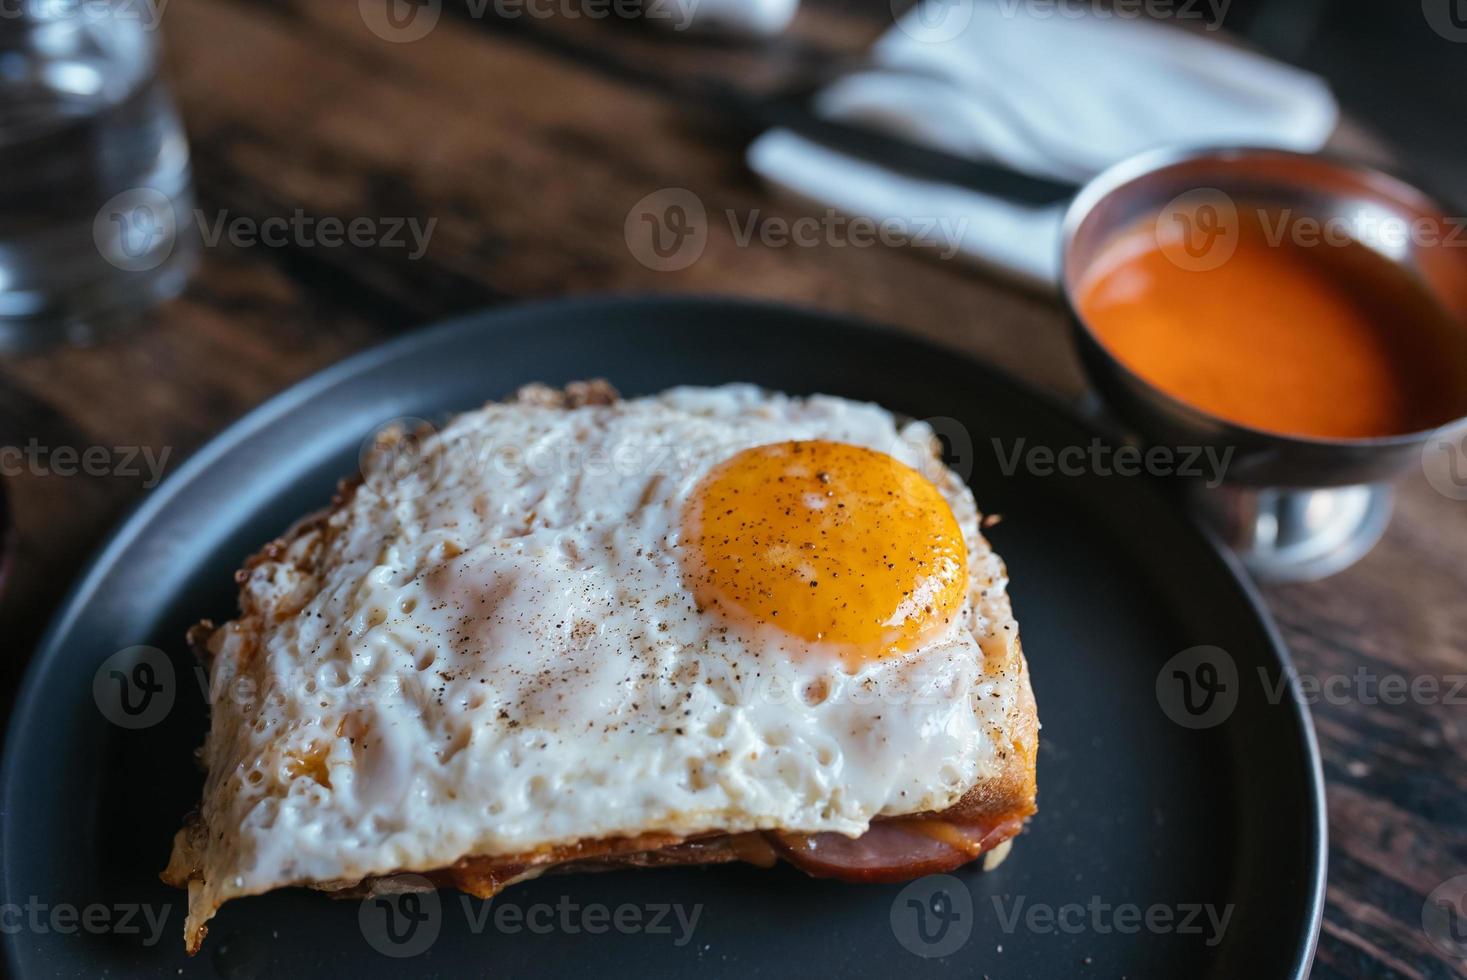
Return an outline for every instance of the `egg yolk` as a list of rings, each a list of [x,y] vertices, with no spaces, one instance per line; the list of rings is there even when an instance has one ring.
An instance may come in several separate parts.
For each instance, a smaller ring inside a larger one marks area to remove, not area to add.
[[[714,468],[696,487],[683,510],[683,567],[700,609],[711,609],[744,626],[775,629],[806,644],[833,649],[850,666],[911,650],[952,621],[964,605],[968,581],[966,545],[952,511],[935,486],[918,471],[885,454],[857,446],[818,440],[765,445],[742,451]]]

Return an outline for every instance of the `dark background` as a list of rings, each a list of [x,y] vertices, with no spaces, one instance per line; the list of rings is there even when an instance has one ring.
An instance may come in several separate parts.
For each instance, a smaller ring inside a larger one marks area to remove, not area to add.
[[[1327,77],[1346,112],[1368,125],[1399,149],[1403,167],[1421,175],[1460,208],[1467,197],[1467,3],[1462,0],[1233,0],[1224,19],[1224,27],[1242,34],[1268,52]],[[1446,39],[1432,29],[1423,8],[1436,8],[1461,27],[1456,41]]]

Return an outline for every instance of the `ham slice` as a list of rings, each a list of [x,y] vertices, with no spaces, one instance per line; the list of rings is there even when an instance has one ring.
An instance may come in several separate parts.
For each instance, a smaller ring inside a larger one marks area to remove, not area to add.
[[[653,835],[631,838],[588,842],[535,855],[498,858],[468,858],[432,878],[483,898],[490,897],[509,885],[544,873],[722,863],[740,861],[767,867],[782,858],[810,875],[856,882],[897,882],[958,868],[1019,834],[1026,814],[967,812],[957,808],[940,814],[918,815],[874,822],[865,834],[853,839],[834,833],[798,834],[777,831],[714,835],[684,840]]]
[[[955,822],[933,817],[908,819],[874,823],[866,833],[854,839],[835,833],[795,834],[778,832],[770,834],[782,856],[811,876],[862,882],[896,882],[955,869],[1017,834],[1022,825],[1022,819],[1012,819],[993,824],[982,821]]]

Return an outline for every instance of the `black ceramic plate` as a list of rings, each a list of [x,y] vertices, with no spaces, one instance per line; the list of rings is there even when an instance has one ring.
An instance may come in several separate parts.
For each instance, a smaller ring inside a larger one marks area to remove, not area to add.
[[[792,309],[715,300],[579,300],[476,316],[413,335],[345,362],[268,402],[195,455],[112,538],[70,597],[37,654],[14,711],[4,762],[1,936],[14,977],[513,976],[833,976],[1281,978],[1306,975],[1321,911],[1325,853],[1322,782],[1311,726],[1285,674],[1283,649],[1248,585],[1151,480],[1098,475],[1042,476],[1043,467],[1007,466],[1014,448],[1091,446],[1092,433],[1063,411],[971,359],[880,329]],[[1043,722],[1039,814],[1003,866],[904,886],[850,885],[744,866],[549,877],[510,890],[488,909],[447,891],[425,904],[392,909],[295,890],[229,904],[195,960],[182,953],[183,896],[158,883],[173,831],[200,791],[192,754],[206,727],[203,699],[181,637],[189,622],[233,614],[232,572],[251,550],[330,497],[336,478],[354,470],[363,436],[390,417],[437,417],[506,395],[528,380],[556,383],[604,374],[626,394],[744,379],[791,392],[826,392],[876,401],[909,416],[938,419],[985,510],[1004,515],[991,537],[1006,559]],[[136,655],[112,656],[138,644],[167,651],[144,672]],[[165,919],[160,942],[151,942],[148,913]],[[119,714],[123,679],[138,715]]]

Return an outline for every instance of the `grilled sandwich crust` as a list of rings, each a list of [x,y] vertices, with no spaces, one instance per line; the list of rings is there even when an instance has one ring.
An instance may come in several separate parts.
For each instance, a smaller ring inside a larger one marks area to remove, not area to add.
[[[404,890],[399,876],[410,874],[437,887],[453,887],[485,899],[513,884],[549,872],[609,870],[618,868],[713,864],[740,861],[769,866],[782,858],[820,874],[800,861],[787,834],[759,831],[729,834],[716,832],[688,837],[657,833],[628,837],[589,839],[521,854],[499,855],[466,855],[447,867],[406,868],[353,881],[310,881],[294,882],[345,898]],[[872,823],[920,828],[925,835],[934,827],[956,828],[966,862],[1008,843],[1037,810],[1037,757],[1039,722],[1029,676],[1006,593],[982,599],[983,613],[1001,628],[982,645],[988,675],[1015,674],[1020,691],[999,738],[996,770],[970,787],[956,804],[944,810],[875,817]],[[208,839],[232,833],[231,827],[208,827],[196,808],[176,834],[170,861],[160,877],[168,884],[190,890],[190,906],[185,938],[190,955],[198,951],[216,907],[198,907]],[[254,569],[265,563],[291,561],[306,572],[320,549],[302,550],[294,546],[313,533],[330,533],[329,517],[349,503],[361,482],[359,478],[341,482],[328,508],[304,518],[248,559],[234,577],[243,588]],[[611,384],[599,379],[572,383],[561,389],[535,384],[521,389],[515,400],[522,404],[563,409],[613,404],[619,397]],[[206,619],[188,630],[188,644],[207,671],[211,667],[222,631]],[[248,591],[242,588],[239,622],[272,613],[254,607]],[[250,650],[235,655],[248,658]]]

